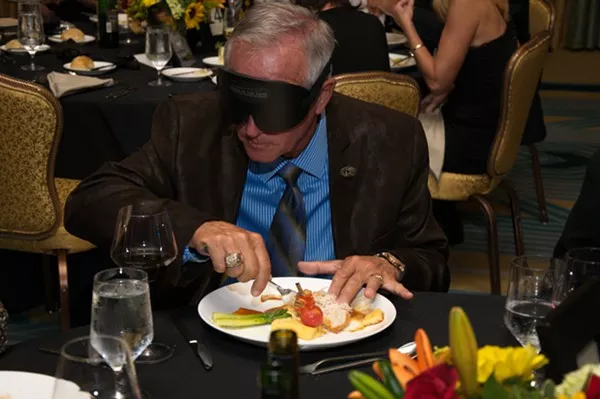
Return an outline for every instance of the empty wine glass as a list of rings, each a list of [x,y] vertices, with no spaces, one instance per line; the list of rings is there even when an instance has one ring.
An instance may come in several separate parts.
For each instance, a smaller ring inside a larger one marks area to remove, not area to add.
[[[168,63],[172,55],[172,51],[170,41],[170,33],[168,27],[156,26],[148,26],[146,32],[146,36],[145,55],[157,71],[157,80],[149,82],[149,86],[171,86],[170,82],[162,79],[161,71]]]
[[[243,2],[239,0],[229,0],[228,6],[224,8],[223,25],[223,33],[226,39],[230,37],[234,30],[236,26],[242,18],[243,14]]]
[[[54,385],[53,399],[77,398],[82,399],[92,398],[105,399],[127,398],[136,399],[142,399],[136,372],[129,349],[125,341],[117,337],[105,336],[95,336],[96,344],[101,343],[101,347],[113,347],[115,353],[119,353],[120,360],[116,366],[109,367],[101,355],[92,344],[89,337],[77,338],[68,342],[62,347],[55,375],[56,379]]]
[[[35,64],[34,59],[36,53],[43,44],[45,39],[44,34],[43,21],[41,12],[40,3],[36,1],[24,1],[18,3],[18,40],[30,56],[30,64],[21,66],[21,70],[32,71],[43,71],[45,67]]]
[[[552,298],[556,277],[562,272],[562,268],[556,259],[541,258],[521,256],[514,259],[511,264],[507,297],[506,301],[504,321],[506,326],[521,345],[525,346],[529,344],[540,351],[540,344],[536,329],[539,322],[543,320],[553,308]]]
[[[557,285],[554,295],[554,302],[557,304],[561,302],[568,296],[592,277],[600,278],[600,248],[590,248],[578,248],[570,250],[565,257],[566,269]]]

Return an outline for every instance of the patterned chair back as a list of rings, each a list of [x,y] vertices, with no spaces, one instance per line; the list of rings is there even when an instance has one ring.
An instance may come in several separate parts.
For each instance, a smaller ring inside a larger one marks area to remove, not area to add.
[[[551,37],[553,33],[555,24],[555,7],[547,0],[530,0],[529,7],[529,31],[532,36],[544,31],[549,31]]]
[[[62,128],[62,113],[60,105],[51,93],[43,87],[0,74],[0,135],[1,139],[0,154],[0,237],[37,240],[50,236],[60,226],[61,216],[57,192],[54,181],[54,165]]]
[[[420,103],[420,91],[417,82],[409,76],[386,72],[366,72],[362,73],[352,73],[335,76],[336,82],[335,91],[347,96],[367,102],[376,104],[388,107],[415,117],[418,115]]]
[[[521,139],[524,131],[532,101],[539,81],[544,63],[550,44],[550,32],[545,31],[538,34],[519,48],[511,58],[505,70],[504,77],[504,89],[502,97],[502,111],[497,132],[488,161],[488,174],[492,177],[500,177],[509,172],[514,163],[521,144]]]

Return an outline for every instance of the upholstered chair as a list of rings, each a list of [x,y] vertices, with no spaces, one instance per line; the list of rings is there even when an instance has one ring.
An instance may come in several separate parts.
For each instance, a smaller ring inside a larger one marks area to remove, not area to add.
[[[478,203],[486,215],[491,292],[495,294],[500,294],[501,287],[500,276],[497,223],[494,209],[486,196],[499,186],[507,193],[510,202],[516,251],[516,255],[522,255],[524,251],[518,196],[514,189],[503,179],[513,166],[519,149],[531,105],[550,43],[550,32],[544,31],[519,48],[509,61],[505,70],[501,117],[488,161],[487,174],[471,175],[442,172],[438,181],[431,173],[428,182],[432,198],[439,200],[454,201],[467,201],[472,200]]]
[[[69,234],[65,229],[63,223],[63,211],[66,199],[70,193],[78,184],[77,180],[54,178],[55,161],[62,129],[62,112],[60,104],[49,91],[40,86],[0,74],[0,134],[2,138],[0,149],[0,248],[4,249],[57,256],[60,291],[61,327],[66,330],[70,325],[67,258],[67,254],[85,251],[94,248],[92,244]],[[50,280],[46,279],[45,283],[49,286]]]
[[[362,73],[352,73],[339,75],[335,76],[336,82],[335,91],[340,93],[360,100],[385,106],[410,115],[414,117],[418,116],[420,101],[420,91],[417,82],[409,76],[385,72],[364,72]]]
[[[555,26],[555,10],[553,4],[546,0],[529,0],[529,30],[532,37],[537,34],[547,30],[552,38]],[[548,222],[548,216],[545,197],[545,192],[543,184],[539,154],[534,142],[526,144],[532,158],[532,167],[540,217],[542,223]]]

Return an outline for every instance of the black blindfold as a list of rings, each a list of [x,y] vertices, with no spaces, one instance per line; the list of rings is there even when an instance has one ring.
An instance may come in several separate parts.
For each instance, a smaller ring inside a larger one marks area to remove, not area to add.
[[[322,85],[330,74],[330,63],[327,63],[319,77],[310,89],[284,82],[278,81],[256,79],[248,76],[238,74],[222,69],[218,79],[222,109],[227,118],[234,124],[241,124],[246,123],[251,115],[258,128],[265,133],[273,134],[290,130],[302,122],[321,92]]]

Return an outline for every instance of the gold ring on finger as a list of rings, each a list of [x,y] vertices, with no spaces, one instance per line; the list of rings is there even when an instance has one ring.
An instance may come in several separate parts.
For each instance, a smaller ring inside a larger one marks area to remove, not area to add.
[[[373,274],[368,277],[370,278],[374,278],[378,280],[383,284],[384,282],[384,277],[380,274]]]

